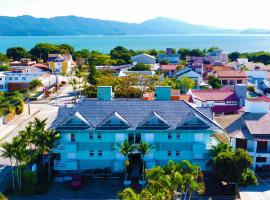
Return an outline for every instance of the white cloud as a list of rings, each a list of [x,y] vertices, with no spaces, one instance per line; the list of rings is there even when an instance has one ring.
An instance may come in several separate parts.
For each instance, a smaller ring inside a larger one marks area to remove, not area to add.
[[[269,22],[270,13],[268,10],[270,4],[269,0],[213,0],[157,0],[73,0],[0,0],[1,15],[14,16],[26,14],[32,15],[38,17],[48,17],[68,15],[74,15],[94,18],[115,20],[131,22],[139,22],[159,16],[169,17],[174,18],[192,23],[219,27],[232,28],[238,28],[240,29],[253,27],[256,28],[265,28],[270,29],[270,20]]]

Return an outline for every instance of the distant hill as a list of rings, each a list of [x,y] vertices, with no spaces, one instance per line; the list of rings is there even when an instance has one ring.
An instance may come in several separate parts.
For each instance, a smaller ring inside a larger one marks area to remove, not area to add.
[[[160,17],[149,20],[142,23],[130,23],[106,20],[79,17],[75,16],[68,16],[48,18],[37,18],[25,15],[24,16],[12,17],[0,16],[0,36],[51,36],[74,35],[110,35],[151,34],[219,34],[242,33],[238,30],[224,29],[191,24],[178,20],[168,18]]]

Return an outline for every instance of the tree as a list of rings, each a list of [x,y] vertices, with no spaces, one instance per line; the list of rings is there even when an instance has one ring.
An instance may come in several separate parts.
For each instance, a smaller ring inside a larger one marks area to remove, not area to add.
[[[217,89],[221,88],[221,81],[217,78],[211,75],[212,76],[208,76],[208,84],[212,86],[212,88]]]
[[[76,79],[74,79],[70,82],[70,86],[71,84],[73,89],[75,100],[77,97],[77,84],[78,84]]]
[[[96,67],[94,63],[93,62],[93,57],[90,57],[89,62],[88,60],[89,65],[89,69],[88,82],[92,85],[96,85],[97,82],[96,77],[97,79],[96,75],[97,77]]]
[[[131,68],[130,67],[130,71],[151,71],[151,66],[146,64],[140,63],[138,64],[137,64]]]
[[[137,147],[137,149],[140,153],[142,158],[143,168],[143,181],[144,183],[145,169],[145,163],[144,159],[146,155],[150,153],[154,148],[154,146],[146,142],[140,142],[140,143]]]
[[[185,92],[189,91],[187,90],[192,88],[196,85],[194,80],[190,78],[183,76],[185,77],[183,77],[176,81],[176,88],[179,89],[180,89],[181,93],[187,93]]]
[[[239,52],[233,52],[228,55],[228,56],[231,61],[234,61],[238,59],[241,55]]]
[[[128,140],[126,140],[122,143],[116,143],[114,147],[115,151],[116,150],[124,156],[124,173],[125,179],[126,181],[128,177],[127,176],[127,166],[129,165],[128,156],[130,153],[134,151],[136,147],[130,144]]]
[[[8,64],[9,62],[9,58],[5,55],[1,53],[0,54],[0,64]]]
[[[212,152],[213,159],[212,170],[213,174],[220,180],[225,181],[229,183],[234,183],[238,185],[250,185],[257,184],[257,180],[254,174],[250,169],[252,165],[252,158],[245,149],[237,149],[235,150],[223,144],[219,144]]]
[[[30,51],[31,56],[32,54],[33,59],[37,60],[41,58],[44,62],[46,62],[48,58],[48,54],[61,54],[62,52],[60,47],[56,45],[47,43],[37,43]]]
[[[123,64],[130,64],[131,62],[131,58],[132,54],[129,50],[124,47],[120,46],[118,46],[116,47],[110,51],[110,55],[112,59],[117,60],[122,60],[126,63]]]
[[[31,81],[29,85],[29,89],[32,90],[37,90],[37,88],[42,87],[43,87],[43,82],[42,84],[41,80],[37,79],[35,79]]]
[[[161,60],[160,63],[160,65],[168,65],[170,63],[166,60]]]
[[[13,162],[12,160],[14,157],[15,150],[13,145],[10,143],[6,143],[8,142],[4,143],[0,146],[4,149],[0,151],[2,152],[2,155],[1,156],[5,158],[8,158],[10,161],[11,166],[12,182],[13,190],[15,191],[14,173],[13,168]]]
[[[58,45],[55,46],[58,46],[61,52],[61,54],[71,54],[73,57],[75,54],[75,48],[73,46],[66,44],[62,44]]]
[[[8,48],[6,54],[7,57],[15,61],[16,60],[18,61],[23,58],[27,58],[31,57],[31,56],[25,48],[19,47],[11,47],[13,48]]]
[[[11,71],[11,70],[10,66],[4,65],[0,65],[0,71]]]
[[[131,188],[127,187],[129,188],[125,188],[123,191],[119,192],[118,191],[117,198],[120,198],[124,200],[140,200],[140,198],[136,192]]]

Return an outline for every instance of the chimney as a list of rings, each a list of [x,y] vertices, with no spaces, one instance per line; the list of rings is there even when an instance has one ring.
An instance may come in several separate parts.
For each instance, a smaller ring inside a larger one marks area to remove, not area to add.
[[[112,87],[110,86],[98,86],[97,96],[98,100],[103,101],[112,101],[113,95],[112,91]]]
[[[161,101],[170,101],[171,99],[171,87],[169,86],[157,86],[156,91],[156,100]]]
[[[269,111],[269,104],[270,106],[269,102],[264,101],[260,99],[246,99],[245,102],[245,112],[254,113],[268,113]]]

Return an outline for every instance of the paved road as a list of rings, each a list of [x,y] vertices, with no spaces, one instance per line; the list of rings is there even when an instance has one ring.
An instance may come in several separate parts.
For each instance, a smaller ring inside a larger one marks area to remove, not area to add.
[[[45,101],[33,102],[30,106],[31,115],[28,114],[28,108],[26,104],[25,109],[25,110],[23,114],[16,116],[16,118],[6,125],[0,129],[0,143],[6,142],[10,142],[14,136],[18,135],[19,131],[24,129],[25,126],[36,117],[42,119],[46,119],[47,117],[47,127],[51,126],[50,125],[54,120],[57,115],[57,114],[59,107],[63,106],[70,102],[73,97],[72,87],[68,85],[59,90],[58,94],[51,99],[47,101]],[[0,164],[5,165],[10,164],[8,160],[1,157],[1,151],[0,154]]]

